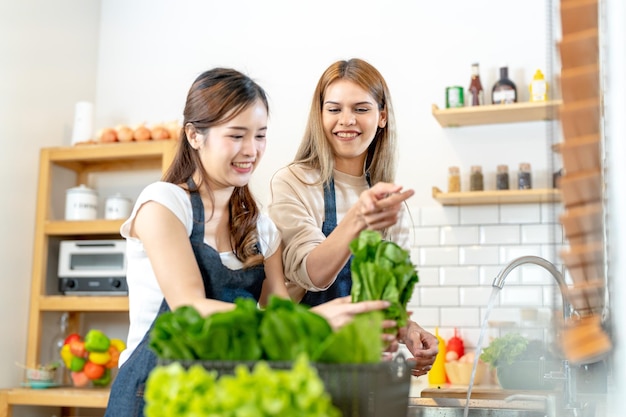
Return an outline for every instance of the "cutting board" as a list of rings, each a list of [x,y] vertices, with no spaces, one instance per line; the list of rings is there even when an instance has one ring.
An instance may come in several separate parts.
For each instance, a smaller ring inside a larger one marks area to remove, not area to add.
[[[514,394],[536,394],[536,391],[505,390],[499,387],[479,387],[472,387],[471,399],[483,399],[502,400]],[[443,387],[439,388],[435,387],[430,387],[422,389],[420,396],[423,398],[445,398],[466,399],[467,395],[468,387],[454,386],[456,387]]]

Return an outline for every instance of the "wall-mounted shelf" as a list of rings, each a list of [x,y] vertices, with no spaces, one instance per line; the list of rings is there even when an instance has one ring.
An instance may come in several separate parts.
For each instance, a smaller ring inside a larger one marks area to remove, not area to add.
[[[491,124],[510,123],[549,120],[557,119],[559,107],[563,102],[560,100],[545,102],[533,102],[517,103],[502,105],[487,105],[481,106],[444,109],[439,109],[437,105],[432,104],[432,113],[442,127],[454,127]]]
[[[42,295],[39,300],[41,311],[57,311],[78,312],[82,311],[89,312],[128,312],[128,296],[80,296],[58,295]]]
[[[432,187],[432,197],[440,203],[445,206],[481,205],[494,204],[517,204],[540,203],[555,203],[561,201],[561,195],[559,189],[540,189],[518,190],[501,190],[445,193],[436,187]]]
[[[106,407],[110,393],[109,388],[57,388],[43,389],[15,388],[0,391],[0,416],[10,416],[14,405],[27,406],[73,407],[102,408]]]

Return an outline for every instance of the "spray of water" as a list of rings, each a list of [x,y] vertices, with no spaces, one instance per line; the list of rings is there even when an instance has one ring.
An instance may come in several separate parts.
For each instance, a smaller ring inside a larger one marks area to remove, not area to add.
[[[475,376],[479,360],[482,350],[482,344],[484,336],[485,335],[488,323],[488,319],[491,311],[493,308],[496,299],[499,294],[500,288],[496,286],[494,286],[488,302],[487,309],[481,326],[481,330],[477,344],[476,348],[474,361],[467,394],[466,403],[464,411],[464,417],[468,417],[471,394],[473,388]]]

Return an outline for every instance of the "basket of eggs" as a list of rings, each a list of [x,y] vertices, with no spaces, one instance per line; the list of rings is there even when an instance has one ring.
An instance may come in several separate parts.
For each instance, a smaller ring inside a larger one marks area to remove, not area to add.
[[[164,140],[178,140],[180,136],[181,126],[178,121],[170,121],[172,122],[160,123],[149,125],[143,123],[133,127],[124,124],[113,127],[106,127],[99,130],[96,134],[94,139],[86,142],[81,142],[78,144],[111,143],[138,142]]]

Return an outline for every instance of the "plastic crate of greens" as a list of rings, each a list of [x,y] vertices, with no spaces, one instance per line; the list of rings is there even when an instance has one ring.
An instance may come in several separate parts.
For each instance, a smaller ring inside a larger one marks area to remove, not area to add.
[[[332,403],[341,413],[342,417],[406,417],[408,408],[410,385],[410,366],[402,355],[398,354],[394,359],[373,364],[341,364],[311,363],[324,385],[326,392],[330,395]],[[258,362],[248,361],[178,361],[160,360],[159,365],[164,366],[176,362],[187,368],[200,363],[205,370],[216,372],[217,376],[233,375],[237,367],[243,365],[252,371]],[[294,362],[276,362],[268,361],[267,364],[273,369],[291,369]]]
[[[185,306],[158,316],[151,333],[150,346],[156,354],[162,367],[173,364],[181,366],[169,368],[175,375],[169,375],[162,369],[158,371],[161,382],[172,386],[171,392],[177,392],[176,404],[184,409],[190,408],[182,398],[182,392],[204,392],[207,398],[188,397],[190,403],[200,401],[211,403],[211,399],[230,398],[230,405],[236,404],[238,398],[252,409],[255,413],[238,415],[271,416],[293,415],[330,417],[338,414],[307,414],[296,408],[284,408],[282,412],[260,413],[258,408],[281,409],[280,404],[289,401],[298,406],[307,401],[325,401],[329,395],[332,403],[344,417],[406,417],[410,384],[410,369],[404,357],[398,356],[392,361],[381,361],[384,347],[381,339],[383,314],[377,311],[358,315],[348,324],[334,331],[325,319],[304,306],[285,299],[271,297],[264,310],[258,309],[255,300],[237,299],[235,309],[202,317],[193,307]],[[170,415],[181,417],[189,415],[228,415],[203,404],[197,404],[203,411],[187,414],[179,408],[172,408]],[[285,376],[288,372],[272,374],[271,370],[293,370],[293,375],[305,388],[294,388],[291,380]],[[185,388],[192,377],[185,375],[185,370],[199,377],[191,391]],[[261,363],[265,364],[260,375],[245,375]],[[154,417],[167,416],[158,413],[168,405],[166,400],[163,406],[152,406],[157,413]],[[223,395],[212,391],[218,385],[218,391],[228,385],[228,393]],[[248,390],[261,404],[249,403]],[[300,357],[306,357],[306,366],[297,366]],[[171,380],[181,377],[181,385],[172,385]],[[303,374],[317,382],[309,384]],[[164,400],[165,395],[157,396],[156,401]],[[237,381],[222,376],[234,375]],[[158,384],[153,383],[154,391],[159,391]]]

